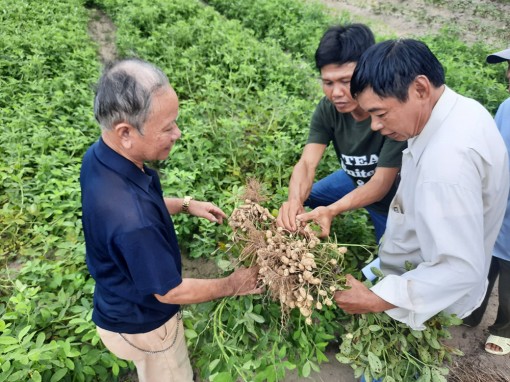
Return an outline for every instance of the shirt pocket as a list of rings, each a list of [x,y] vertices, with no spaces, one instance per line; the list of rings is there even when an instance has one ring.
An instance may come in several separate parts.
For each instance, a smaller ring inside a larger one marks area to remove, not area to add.
[[[412,235],[409,229],[408,218],[404,212],[402,207],[397,198],[395,198],[390,205],[386,230],[383,238],[381,250],[386,253],[399,254],[408,253],[413,242]]]

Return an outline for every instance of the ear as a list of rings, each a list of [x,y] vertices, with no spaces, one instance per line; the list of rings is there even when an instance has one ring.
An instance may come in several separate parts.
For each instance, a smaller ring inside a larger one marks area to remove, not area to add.
[[[122,122],[114,126],[113,131],[117,138],[120,143],[124,149],[129,149],[132,147],[134,134],[136,134],[136,129],[131,126],[130,124]]]
[[[418,99],[423,100],[427,99],[430,97],[431,91],[431,84],[429,80],[426,76],[422,75],[418,75],[415,79],[413,83],[413,87],[412,91],[414,92]]]

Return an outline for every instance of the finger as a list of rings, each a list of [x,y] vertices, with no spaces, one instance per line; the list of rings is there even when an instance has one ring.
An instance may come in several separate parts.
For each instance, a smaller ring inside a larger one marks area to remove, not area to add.
[[[352,274],[347,274],[346,277],[346,285],[352,287],[357,281],[358,280],[351,275]]]
[[[303,213],[296,216],[296,219],[303,222],[307,222],[313,219],[313,215],[312,212],[307,212],[309,213]]]
[[[216,207],[217,215],[218,215],[222,218],[227,218],[227,216],[225,212],[218,207]]]
[[[278,212],[278,215],[276,219],[277,226],[282,227],[283,227],[282,214],[283,216],[282,212],[282,208],[280,208]]]
[[[295,223],[293,218],[292,217],[294,216],[288,208],[282,207],[280,215],[281,215],[281,219],[283,226],[286,230],[293,231],[295,231]]]
[[[320,225],[321,231],[317,236],[320,238],[325,238],[329,236],[329,230],[327,229],[325,229],[321,226]]]
[[[212,207],[209,212],[213,214],[218,217],[227,218],[227,216],[219,207],[212,205]]]
[[[208,213],[203,217],[206,219],[212,222],[218,223],[219,221],[217,217],[213,214],[212,213]]]

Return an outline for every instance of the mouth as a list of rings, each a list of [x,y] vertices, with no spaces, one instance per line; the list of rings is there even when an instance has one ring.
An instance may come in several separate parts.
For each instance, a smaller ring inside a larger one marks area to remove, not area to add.
[[[335,107],[338,108],[344,108],[349,104],[346,102],[334,102]]]

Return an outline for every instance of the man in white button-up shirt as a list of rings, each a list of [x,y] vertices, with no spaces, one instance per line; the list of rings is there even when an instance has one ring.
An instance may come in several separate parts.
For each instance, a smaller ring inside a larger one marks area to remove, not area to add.
[[[351,92],[372,118],[372,129],[396,140],[408,140],[408,148],[404,150],[400,184],[390,209],[387,227],[380,249],[381,269],[387,276],[370,289],[349,275],[350,290],[337,292],[335,298],[339,307],[352,314],[384,311],[392,317],[416,329],[423,329],[426,320],[443,310],[463,318],[479,306],[484,297],[492,251],[502,220],[506,205],[509,186],[508,160],[506,147],[489,112],[475,101],[459,95],[445,85],[443,68],[428,47],[419,41],[406,39],[379,43],[366,51],[358,63],[351,82]],[[406,260],[416,267],[409,272],[404,269]]]

